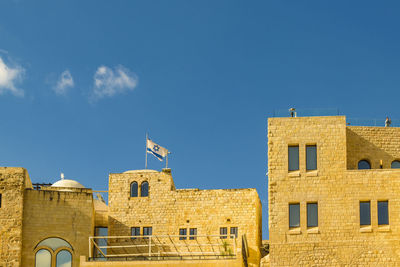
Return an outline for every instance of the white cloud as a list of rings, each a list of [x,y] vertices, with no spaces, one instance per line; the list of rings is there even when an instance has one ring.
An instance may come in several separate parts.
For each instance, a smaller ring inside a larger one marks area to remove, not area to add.
[[[23,90],[16,87],[15,84],[21,81],[22,81],[23,75],[25,71],[22,67],[18,66],[16,66],[13,68],[7,65],[6,64],[0,56],[0,95],[6,93],[6,92],[10,92],[16,96],[22,97],[24,96],[24,92]]]
[[[117,66],[114,70],[104,65],[99,67],[94,75],[94,85],[91,100],[97,100],[101,98],[107,97],[111,97],[117,94],[123,93],[127,91],[132,91],[137,86],[138,80],[137,75],[131,72],[123,66]]]
[[[72,76],[69,70],[68,69],[61,73],[61,74],[58,81],[57,82],[56,86],[53,87],[53,90],[59,95],[65,95],[67,92],[68,88],[70,88],[74,87],[74,81]]]

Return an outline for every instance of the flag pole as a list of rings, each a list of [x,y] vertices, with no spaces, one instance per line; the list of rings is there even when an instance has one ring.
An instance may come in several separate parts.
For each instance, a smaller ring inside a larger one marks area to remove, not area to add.
[[[145,148],[145,169],[147,169],[147,146],[148,134],[146,131],[146,135]]]

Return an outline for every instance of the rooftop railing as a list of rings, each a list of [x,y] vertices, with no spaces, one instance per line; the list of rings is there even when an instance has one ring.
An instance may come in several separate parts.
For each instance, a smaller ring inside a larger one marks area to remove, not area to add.
[[[327,116],[345,116],[341,114],[338,108],[309,108],[301,109],[289,108],[287,109],[279,109],[273,111],[272,117],[306,117]],[[386,116],[378,119],[374,118],[346,118],[347,125],[352,126],[366,126],[381,127],[385,127]],[[388,127],[400,127],[400,119],[394,119],[390,118],[391,122]]]
[[[348,126],[366,126],[381,127],[385,127],[385,122],[386,118],[384,117],[379,119],[363,118],[346,118],[346,122]],[[391,123],[389,127],[400,127],[400,119],[390,119],[391,121]]]
[[[301,117],[320,116],[336,116],[340,115],[339,109],[337,108],[315,108],[293,109],[287,108],[289,109],[282,109],[274,110],[272,116],[273,117]]]
[[[150,236],[99,236],[89,237],[89,261],[110,261],[133,260],[155,260],[178,259],[236,259],[237,240],[236,235],[152,235]]]

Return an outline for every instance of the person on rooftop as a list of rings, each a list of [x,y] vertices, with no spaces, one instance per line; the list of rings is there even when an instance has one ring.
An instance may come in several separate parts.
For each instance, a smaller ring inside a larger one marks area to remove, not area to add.
[[[385,122],[385,127],[390,127],[391,123],[391,119],[387,116]]]

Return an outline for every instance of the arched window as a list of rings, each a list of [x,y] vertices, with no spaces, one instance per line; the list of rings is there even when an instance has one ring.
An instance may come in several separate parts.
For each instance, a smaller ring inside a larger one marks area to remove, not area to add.
[[[370,165],[369,161],[365,160],[360,160],[358,163],[358,169],[371,169],[371,165]]]
[[[41,241],[35,248],[36,253],[35,254],[35,267],[72,267],[72,248],[70,244],[66,241],[60,238],[51,237],[53,238],[48,238]]]
[[[147,181],[146,181],[142,183],[141,186],[141,197],[147,197],[149,194],[149,185]]]
[[[391,164],[391,168],[394,169],[400,168],[400,161],[398,160],[394,160]]]
[[[50,248],[54,251],[61,247],[66,247],[72,249],[71,245],[67,242],[64,240],[60,238],[56,238],[52,237],[53,238],[48,238],[41,241],[36,247],[38,247],[45,246]]]
[[[58,252],[56,258],[56,267],[71,267],[72,265],[72,256],[70,252],[66,250],[62,250]]]
[[[138,195],[138,183],[136,182],[132,182],[131,185],[130,197],[137,197]]]
[[[35,257],[35,267],[51,267],[51,253],[46,249],[41,249],[37,251]]]

